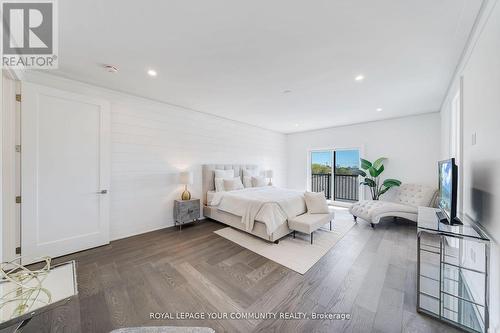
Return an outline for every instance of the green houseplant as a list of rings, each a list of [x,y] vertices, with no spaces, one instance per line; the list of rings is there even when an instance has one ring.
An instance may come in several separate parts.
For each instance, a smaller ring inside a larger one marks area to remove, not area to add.
[[[401,181],[394,179],[385,179],[381,184],[380,176],[384,170],[384,161],[388,158],[382,157],[373,162],[360,158],[361,165],[361,169],[354,170],[354,174],[356,174],[365,178],[360,183],[360,185],[364,185],[369,187],[372,198],[372,200],[379,200],[380,196],[387,192],[390,188],[401,185]]]

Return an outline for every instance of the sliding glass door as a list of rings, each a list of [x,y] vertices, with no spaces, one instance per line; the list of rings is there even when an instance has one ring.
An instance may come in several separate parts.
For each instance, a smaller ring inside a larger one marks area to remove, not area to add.
[[[334,163],[335,167],[334,172],[334,200],[341,201],[359,201],[359,185],[358,176],[354,174],[354,170],[359,169],[359,150],[355,149],[350,149],[348,150],[338,150],[334,151]]]
[[[359,167],[359,149],[333,149],[329,150],[319,150],[310,152],[310,159],[311,163],[310,168],[311,172],[310,177],[310,190],[314,192],[324,192],[326,197],[330,200],[351,202],[359,200],[359,183],[358,178],[353,171]]]
[[[311,154],[311,192],[324,192],[327,199],[331,199],[332,190],[332,175],[333,155],[333,151],[312,151]]]

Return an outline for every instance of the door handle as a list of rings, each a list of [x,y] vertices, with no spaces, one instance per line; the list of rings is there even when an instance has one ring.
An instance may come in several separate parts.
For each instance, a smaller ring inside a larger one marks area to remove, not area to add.
[[[105,189],[102,190],[96,193],[99,194],[107,194],[108,191]]]

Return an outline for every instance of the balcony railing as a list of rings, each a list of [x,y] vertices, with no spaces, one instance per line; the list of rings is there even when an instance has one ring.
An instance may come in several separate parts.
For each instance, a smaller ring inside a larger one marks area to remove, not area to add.
[[[333,198],[334,200],[357,201],[359,198],[359,190],[358,175],[342,175],[334,174],[334,185]],[[331,174],[312,174],[311,183],[311,190],[314,192],[319,192],[323,191],[327,199],[332,199],[332,189]]]
[[[324,192],[327,199],[331,199],[331,174],[312,174],[311,185],[311,191],[314,192]]]

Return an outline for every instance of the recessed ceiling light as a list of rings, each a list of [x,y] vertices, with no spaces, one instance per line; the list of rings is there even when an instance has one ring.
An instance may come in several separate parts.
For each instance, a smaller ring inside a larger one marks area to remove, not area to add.
[[[156,77],[157,76],[157,72],[155,70],[151,69],[150,68],[147,72],[148,75],[152,77]]]
[[[299,124],[296,124],[293,126],[298,127],[299,127]]]
[[[114,73],[118,72],[118,68],[115,66],[111,65],[107,64],[109,65],[104,65],[105,70],[110,73]]]
[[[365,77],[363,75],[359,75],[355,77],[355,81],[363,81]]]
[[[376,111],[378,112],[380,112],[384,109],[380,108],[377,108]]]

